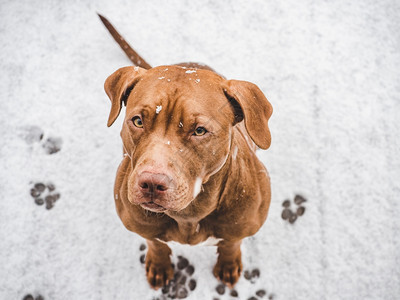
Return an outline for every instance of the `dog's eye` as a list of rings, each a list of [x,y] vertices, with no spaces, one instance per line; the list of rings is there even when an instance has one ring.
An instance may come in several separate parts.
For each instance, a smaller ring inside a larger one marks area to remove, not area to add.
[[[194,132],[193,135],[198,136],[202,136],[208,131],[203,127],[197,127]]]
[[[132,121],[135,126],[139,128],[143,128],[143,123],[140,117],[136,116],[132,118]]]

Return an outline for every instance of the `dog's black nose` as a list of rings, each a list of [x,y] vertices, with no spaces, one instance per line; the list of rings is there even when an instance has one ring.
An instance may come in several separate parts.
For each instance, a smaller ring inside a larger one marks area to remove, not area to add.
[[[153,194],[161,193],[166,191],[172,187],[172,180],[168,175],[164,174],[146,172],[142,172],[144,173],[141,173],[138,179],[138,184],[142,192],[146,194]]]

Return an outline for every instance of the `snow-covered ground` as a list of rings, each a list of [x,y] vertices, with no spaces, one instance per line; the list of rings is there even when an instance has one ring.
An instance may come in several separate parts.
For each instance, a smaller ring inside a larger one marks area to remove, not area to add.
[[[247,299],[263,288],[276,299],[400,299],[400,127],[398,118],[400,109],[400,2],[395,0],[373,1],[261,1],[186,1],[182,0],[116,1],[12,1],[1,0],[0,5],[0,248],[0,299],[22,299],[26,294],[41,295],[47,300],[66,299],[151,299],[161,294],[150,289],[145,280],[144,268],[140,261],[142,239],[124,228],[115,211],[113,199],[113,184],[115,172],[121,158],[120,120],[110,128],[106,126],[110,103],[103,90],[104,79],[115,70],[130,63],[98,19],[96,11],[106,16],[145,59],[154,66],[185,61],[195,61],[207,63],[228,78],[252,81],[264,91],[275,109],[270,124],[273,140],[270,150],[258,152],[270,172],[273,192],[269,218],[260,232],[245,241],[242,247],[245,270],[259,268],[261,276],[250,281],[242,278],[236,286],[240,299]],[[215,247],[205,248],[181,246],[174,249],[174,260],[182,254],[194,265],[197,287],[187,299],[230,299],[228,291],[221,297],[215,289],[218,283],[210,273],[216,258]],[[29,193],[34,183],[52,183],[60,197],[50,210],[36,204]],[[306,198],[304,215],[291,224],[281,218],[283,200],[290,199],[292,209],[296,207],[292,200],[298,194]]]

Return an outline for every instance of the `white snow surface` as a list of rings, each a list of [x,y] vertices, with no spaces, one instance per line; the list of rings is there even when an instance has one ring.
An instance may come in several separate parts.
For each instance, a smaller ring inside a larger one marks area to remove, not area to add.
[[[241,277],[236,287],[241,299],[248,299],[261,287],[278,299],[400,299],[400,141],[399,113],[400,109],[400,2],[395,0],[366,1],[270,1],[254,0],[188,1],[184,0],[114,1],[18,1],[2,0],[0,6],[0,98],[0,254],[0,299],[22,299],[26,294],[41,295],[47,300],[69,299],[152,299],[162,293],[150,289],[145,278],[145,271],[139,260],[139,246],[145,240],[125,229],[115,212],[113,186],[116,170],[122,158],[120,136],[121,116],[110,129],[106,125],[111,104],[103,89],[104,80],[118,68],[131,65],[98,18],[96,11],[107,17],[138,52],[153,66],[189,61],[204,62],[228,78],[252,81],[261,88],[275,109],[269,124],[272,135],[272,148],[257,153],[269,170],[272,184],[272,200],[268,219],[261,230],[242,244],[244,269],[260,268],[261,276],[253,284]],[[218,296],[212,270],[216,257],[216,247],[174,247],[173,261],[181,254],[194,264],[197,287],[187,299],[229,299],[228,293]],[[31,182],[53,182],[61,196],[50,211],[35,204],[30,194]],[[292,198],[297,194],[304,195],[306,211],[293,225],[281,218],[283,200]],[[42,146],[47,137],[60,139],[61,151],[49,155]],[[38,128],[44,131],[43,141],[37,139]]]

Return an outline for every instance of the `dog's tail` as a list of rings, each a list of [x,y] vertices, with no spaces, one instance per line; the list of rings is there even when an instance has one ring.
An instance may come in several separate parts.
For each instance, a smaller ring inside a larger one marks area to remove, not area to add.
[[[137,52],[132,49],[132,48],[127,42],[118,32],[107,19],[103,16],[99,14],[98,15],[102,22],[108,30],[114,39],[119,45],[125,53],[135,66],[137,66],[141,67],[145,69],[150,69],[151,67]]]

